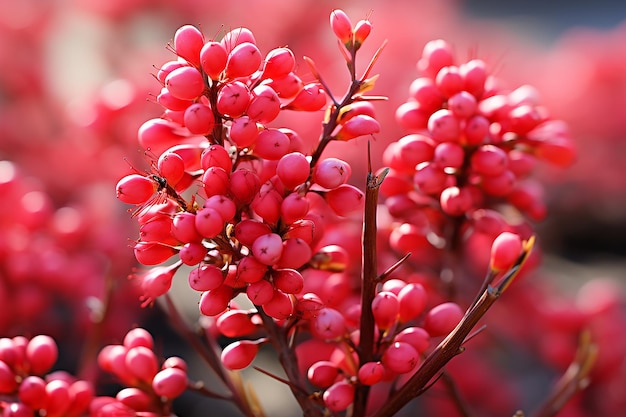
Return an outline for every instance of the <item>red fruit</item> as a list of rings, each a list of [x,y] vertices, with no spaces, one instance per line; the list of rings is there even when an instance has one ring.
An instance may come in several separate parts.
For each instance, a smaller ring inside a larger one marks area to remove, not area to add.
[[[428,347],[430,342],[430,336],[427,331],[422,328],[418,327],[408,327],[397,334],[394,339],[395,342],[405,342],[413,346],[418,353],[424,353]]]
[[[203,46],[200,52],[200,63],[203,70],[212,80],[218,80],[223,70],[225,69],[228,58],[228,53],[222,44],[218,42],[210,41]]]
[[[226,285],[221,285],[220,287],[204,292],[200,298],[199,307],[201,313],[206,316],[215,316],[221,313],[227,309],[230,302],[233,297],[233,289]]]
[[[318,83],[311,83],[307,84],[299,90],[293,99],[286,107],[291,110],[313,112],[322,109],[325,105],[327,101],[327,95],[322,86]]]
[[[414,369],[419,362],[419,355],[411,344],[403,342],[393,342],[385,351],[381,360],[385,368],[395,373],[402,374],[407,373]]]
[[[18,387],[15,374],[11,368],[4,362],[0,360],[0,394],[10,394],[14,392]]]
[[[350,176],[352,171],[350,165],[341,159],[330,157],[319,161],[315,167],[313,174],[315,182],[322,187],[329,189],[337,188],[340,185],[346,183]]]
[[[274,79],[283,77],[292,72],[295,67],[295,58],[293,53],[290,49],[282,47],[283,48],[277,48],[268,52],[264,60],[263,73],[263,78],[270,78]]]
[[[348,16],[343,10],[339,9],[334,9],[330,15],[330,25],[336,37],[344,44],[351,42],[352,38],[352,24]]]
[[[427,313],[424,324],[424,328],[432,337],[446,335],[452,331],[461,320],[464,314],[464,313],[458,304],[451,302],[445,302],[434,307]]]
[[[144,382],[149,383],[158,371],[158,365],[156,356],[152,350],[143,346],[136,346],[129,349],[126,354],[125,359],[126,366],[133,376]]]
[[[276,288],[282,291],[287,294],[299,294],[303,290],[304,284],[304,279],[300,273],[297,270],[293,269],[284,268],[275,270],[272,274],[273,281]]]
[[[454,58],[452,48],[450,44],[443,40],[438,39],[427,42],[423,49],[422,55],[418,63],[418,70],[423,72],[433,78],[434,78],[439,71],[444,67],[449,66],[454,64]]]
[[[165,80],[165,86],[174,97],[183,100],[193,100],[200,96],[204,91],[205,86],[202,74],[197,69],[192,67],[185,66],[172,70],[167,76]]]
[[[220,114],[235,118],[242,116],[248,107],[251,99],[251,96],[247,86],[243,82],[237,81],[233,81],[224,84],[220,89],[217,98],[217,109]]]
[[[272,298],[268,302],[263,303],[262,307],[266,314],[278,320],[286,319],[291,316],[294,312],[294,304],[292,298],[287,294],[286,294],[278,289],[274,290]]]
[[[276,169],[276,173],[287,189],[293,189],[299,185],[303,184],[308,178],[310,174],[310,165],[305,155],[299,152],[292,152],[282,156],[278,162]]]
[[[200,66],[200,52],[204,45],[204,38],[201,32],[195,27],[191,25],[184,25],[175,31],[174,42],[174,47],[176,54],[196,66]]]
[[[42,375],[48,372],[55,363],[58,357],[58,348],[56,342],[52,337],[45,335],[39,335],[32,338],[28,343],[26,350],[26,358],[29,363],[30,373],[38,375]]]
[[[185,126],[192,134],[207,135],[211,133],[215,125],[215,122],[213,112],[210,106],[200,103],[193,103],[185,109],[183,118]]]
[[[378,121],[372,117],[364,114],[360,114],[351,118],[341,125],[340,129],[335,136],[337,140],[341,140],[345,141],[362,136],[375,134],[380,132],[380,125]]]
[[[252,97],[247,110],[247,115],[253,120],[260,123],[265,124],[269,123],[275,119],[279,114],[281,109],[281,104],[277,93],[270,87],[266,85],[258,85],[252,92]]]
[[[240,370],[250,365],[254,359],[259,350],[259,344],[257,341],[241,340],[242,341],[237,341],[230,344],[224,348],[221,354],[221,361],[227,369],[234,370]]]
[[[274,296],[274,288],[271,283],[265,280],[261,280],[249,284],[246,290],[246,294],[250,301],[255,305],[264,305],[270,302]]]
[[[435,141],[442,142],[452,141],[453,142],[458,142],[461,129],[460,121],[450,109],[440,109],[433,113],[428,120],[428,130]]]
[[[342,381],[337,382],[331,386],[324,392],[323,397],[324,403],[328,409],[335,412],[339,412],[345,410],[353,402],[355,389],[353,385],[343,379]]]
[[[400,321],[404,323],[418,317],[423,311],[426,306],[427,300],[427,294],[425,289],[420,283],[410,283],[412,284],[407,284],[398,292],[399,309],[398,316]]]
[[[249,76],[260,68],[262,61],[262,56],[257,46],[250,42],[242,42],[237,45],[229,52],[225,70],[226,77],[230,79]]]
[[[333,340],[337,340],[345,336],[347,331],[344,317],[340,312],[332,308],[327,307],[320,310],[317,314],[311,321],[311,333],[316,337],[326,341]]]
[[[131,174],[120,179],[116,186],[116,190],[117,198],[128,204],[142,204],[148,201],[153,196],[157,189],[157,183],[148,177],[137,174]]]
[[[52,380],[46,384],[45,390],[46,392],[46,416],[55,417],[61,417],[69,407],[71,398],[70,395],[69,385],[66,381],[58,380]]]
[[[321,388],[326,388],[332,385],[336,380],[339,374],[339,370],[338,366],[334,363],[329,361],[317,361],[310,366],[307,372],[307,376],[310,382],[314,385]]]
[[[280,259],[283,249],[281,236],[275,233],[271,233],[257,237],[252,245],[252,253],[258,261],[269,266],[273,265]]]
[[[278,160],[287,154],[290,144],[288,136],[278,129],[268,128],[259,132],[256,140],[256,144],[254,148],[254,153],[262,158],[270,160]]]
[[[328,204],[334,212],[340,216],[347,217],[355,213],[362,213],[365,202],[365,197],[363,192],[355,186],[348,184],[342,184],[326,193],[325,198]]]
[[[31,376],[24,378],[20,385],[18,393],[18,397],[21,402],[32,409],[35,410],[44,408],[46,404],[46,382],[38,376]]]
[[[183,177],[185,173],[185,164],[183,158],[175,152],[165,152],[159,156],[157,163],[157,169],[161,177],[165,178],[170,185],[175,186]]]
[[[367,362],[362,365],[359,369],[357,375],[360,383],[362,384],[371,386],[381,381],[385,373],[385,369],[381,362]]]
[[[248,335],[256,331],[257,327],[251,319],[251,315],[248,311],[233,309],[220,315],[216,321],[216,325],[221,334],[227,337],[232,338],[240,337]]]
[[[503,270],[508,270],[521,255],[523,248],[522,241],[519,235],[509,232],[504,232],[497,236],[492,245],[491,250],[490,267],[494,270],[498,271]]]
[[[157,395],[165,397],[169,399],[175,398],[181,395],[187,389],[187,377],[186,372],[178,368],[166,368],[157,373],[152,381],[152,388]]]
[[[383,291],[376,294],[372,302],[372,310],[376,325],[381,329],[385,330],[390,328],[397,320],[399,311],[399,304],[398,297],[392,292]]]
[[[125,336],[123,341],[123,345],[128,349],[138,346],[142,346],[152,350],[154,346],[154,340],[151,334],[146,330],[142,328],[137,327],[127,332]]]

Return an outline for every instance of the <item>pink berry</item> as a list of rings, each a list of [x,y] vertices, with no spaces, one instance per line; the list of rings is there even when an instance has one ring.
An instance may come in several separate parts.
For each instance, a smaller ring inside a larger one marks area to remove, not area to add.
[[[249,76],[260,68],[262,61],[262,56],[257,46],[250,42],[242,42],[234,47],[229,53],[225,70],[226,77],[230,79]]]
[[[284,198],[280,208],[281,218],[285,224],[290,224],[300,219],[303,219],[309,211],[310,205],[308,200],[302,195],[295,193],[291,193]]]
[[[234,233],[234,237],[240,242],[244,245],[251,247],[256,239],[261,236],[271,233],[270,227],[266,224],[254,219],[245,219],[238,222],[235,226]]]
[[[182,99],[177,97],[172,94],[168,88],[164,87],[161,90],[161,91],[157,97],[157,102],[166,109],[166,111],[184,112],[192,103],[192,100]]]
[[[402,374],[407,373],[414,369],[419,362],[419,355],[411,344],[404,342],[393,342],[385,351],[381,360],[385,368],[395,373]]]
[[[350,177],[352,171],[350,165],[346,162],[337,158],[330,157],[319,161],[315,168],[313,173],[315,182],[322,187],[329,189],[337,188],[340,184],[345,184]]]
[[[345,336],[347,331],[344,317],[340,312],[332,308],[327,307],[322,309],[318,312],[317,316],[312,319],[311,324],[311,331],[314,336],[324,340],[337,340]]]
[[[256,356],[259,350],[259,343],[255,341],[241,340],[230,344],[224,348],[221,354],[221,361],[227,369],[234,370],[239,370],[245,368],[250,365]]]
[[[330,17],[330,25],[336,37],[344,44],[351,42],[352,38],[352,24],[348,16],[342,9],[336,9],[331,12]]]
[[[363,192],[355,186],[348,184],[343,184],[329,191],[325,194],[325,198],[328,204],[333,211],[340,216],[346,217],[356,213],[360,213],[363,211],[365,202],[365,196]]]
[[[202,236],[197,231],[195,227],[195,214],[187,212],[179,212],[174,216],[171,227],[172,236],[182,243],[194,242],[198,242],[202,240]]]
[[[385,369],[381,362],[367,362],[360,366],[357,375],[360,383],[362,384],[371,386],[381,381],[385,373]]]
[[[131,174],[122,178],[116,185],[116,190],[117,198],[128,204],[142,204],[148,201],[153,196],[157,189],[157,183],[150,178],[137,174]]]
[[[262,158],[272,160],[279,160],[288,152],[290,143],[288,136],[278,129],[269,128],[260,131],[256,139],[256,144],[254,148],[254,153]]]
[[[0,361],[0,394],[11,394],[16,390],[18,386],[15,373],[13,371],[4,361]]]
[[[310,174],[310,165],[305,155],[299,152],[292,152],[286,154],[281,157],[276,168],[276,173],[285,187],[291,190],[297,186],[303,184],[308,178]]]
[[[310,83],[303,86],[297,93],[290,103],[285,107],[292,110],[312,112],[319,110],[325,106],[327,101],[327,95],[322,86],[318,83]]]
[[[272,298],[268,301],[262,304],[262,306],[265,313],[277,320],[281,320],[286,319],[293,315],[294,311],[294,304],[292,298],[287,294],[277,289],[274,290]]]
[[[179,396],[187,389],[187,377],[186,372],[178,368],[166,368],[157,373],[152,381],[152,387],[156,395],[171,399]]]
[[[258,237],[252,245],[252,252],[256,259],[262,263],[270,266],[275,264],[280,258],[283,249],[281,236],[275,233],[270,233]]]
[[[189,272],[188,278],[188,282],[191,288],[197,291],[206,291],[213,290],[221,286],[224,281],[224,277],[222,271],[216,266],[208,264],[201,264]]]
[[[18,395],[19,400],[30,408],[35,410],[44,408],[46,404],[46,382],[40,377],[31,375],[26,377],[21,383],[19,388]]]
[[[280,258],[275,267],[280,268],[284,268],[299,269],[311,260],[312,254],[311,246],[303,239],[295,237],[288,237],[284,236],[282,253]]]
[[[419,190],[420,191],[425,194],[440,194],[446,186],[448,178],[448,174],[445,173],[442,167],[434,163],[425,163],[419,165],[412,179]]]
[[[195,222],[196,229],[200,235],[206,238],[212,238],[221,233],[224,227],[224,221],[218,211],[210,207],[201,209],[196,213]]]
[[[321,388],[326,388],[332,385],[336,381],[339,374],[339,367],[333,362],[327,361],[317,361],[310,366],[307,371],[307,377],[312,384]]]
[[[230,191],[234,201],[238,204],[249,204],[260,189],[260,178],[253,172],[243,168],[241,168],[234,171],[230,176]]]
[[[438,72],[435,81],[436,85],[440,91],[444,96],[449,98],[460,92],[463,88],[463,79],[459,71],[458,67],[452,65],[441,68]]]
[[[272,78],[272,79],[284,77],[285,76],[293,71],[295,67],[295,58],[293,52],[288,48],[282,47],[269,51],[265,58],[263,68],[263,78]]]
[[[227,150],[223,146],[219,145],[211,145],[202,151],[201,158],[201,168],[206,170],[212,167],[222,168],[225,172],[230,173],[232,168],[232,160]]]
[[[268,269],[267,266],[258,261],[254,256],[246,256],[241,259],[237,265],[237,279],[244,282],[251,283],[260,281],[265,275]]]
[[[216,210],[220,215],[225,222],[231,221],[234,217],[237,209],[235,203],[229,198],[223,195],[213,195],[206,200],[204,206],[212,208]]]
[[[465,150],[459,143],[451,142],[442,142],[437,145],[434,151],[433,161],[435,162],[440,166],[445,168],[460,169],[463,165],[465,161]]]
[[[125,358],[126,366],[135,377],[144,382],[150,382],[157,372],[158,370],[157,358],[152,350],[143,346],[135,346],[127,351]]]
[[[487,71],[485,62],[478,59],[474,59],[459,65],[459,72],[463,78],[464,83],[463,85],[463,89],[475,96],[478,100],[481,98],[485,89],[485,84],[487,77]]]
[[[200,66],[200,52],[204,44],[204,38],[201,32],[195,27],[191,25],[184,25],[177,30],[174,37],[174,47],[176,54],[196,66]]]
[[[197,69],[192,67],[184,66],[171,71],[167,76],[165,80],[165,86],[175,97],[184,100],[193,100],[203,93],[205,86],[202,74]]]
[[[70,404],[70,394],[69,385],[67,382],[60,380],[52,380],[47,383],[45,388],[46,394],[46,415],[53,417],[58,416],[62,416],[63,414],[68,408]]]
[[[125,388],[121,390],[117,393],[115,398],[122,404],[135,410],[149,409],[151,407],[151,403],[152,399],[148,393],[138,388],[130,387],[132,388]],[[151,379],[149,382],[152,383]]]
[[[33,374],[42,375],[48,372],[55,363],[58,357],[58,348],[56,342],[52,337],[45,335],[39,335],[32,338],[29,342],[26,348],[26,358],[30,366],[30,372]]]
[[[400,322],[404,323],[418,317],[423,311],[426,306],[427,300],[427,294],[424,286],[418,283],[412,283],[410,284],[405,284],[400,290],[398,294],[399,308],[398,315]]]
[[[450,216],[461,216],[468,212],[471,208],[473,204],[471,190],[467,187],[462,187],[452,186],[446,188],[441,192],[440,199],[440,204],[443,211]]]
[[[432,337],[446,335],[453,330],[463,317],[464,313],[458,304],[451,302],[445,302],[434,307],[427,313],[424,324],[424,328]]]
[[[250,301],[255,305],[265,305],[271,301],[274,296],[274,288],[271,283],[265,280],[260,280],[249,284],[246,289],[246,294]]]
[[[230,130],[230,138],[235,145],[239,148],[244,148],[251,147],[255,142],[259,132],[258,124],[247,116],[244,116],[233,119]]]
[[[504,270],[508,270],[520,256],[522,252],[522,241],[519,235],[509,232],[503,232],[497,236],[492,245],[491,250],[491,257],[490,264],[491,268],[497,271]]]
[[[486,142],[489,134],[489,128],[490,124],[487,118],[481,115],[475,115],[468,119],[463,130],[464,135],[466,140],[469,145],[481,145]]]
[[[247,109],[251,99],[251,96],[247,86],[242,81],[233,81],[224,84],[220,89],[217,96],[217,109],[220,114],[235,118],[242,116]]]
[[[251,319],[251,316],[249,312],[242,310],[233,309],[222,314],[217,318],[216,325],[221,334],[229,338],[233,338],[245,336],[255,332],[258,329]]]
[[[226,67],[226,65],[228,58],[228,53],[222,44],[218,42],[210,41],[204,44],[200,52],[200,63],[203,70],[212,80],[218,80],[221,74]]]
[[[201,243],[197,242],[190,242],[183,245],[179,252],[179,256],[181,260],[185,265],[189,265],[191,266],[196,265],[203,261],[209,250]]]
[[[477,100],[475,96],[466,91],[460,91],[448,98],[448,107],[457,118],[462,119],[466,119],[473,115],[477,109]]]
[[[372,29],[372,23],[367,20],[359,20],[355,25],[353,32],[354,40],[356,45],[358,46],[362,44],[370,34]]]
[[[459,141],[459,137],[461,129],[459,120],[450,109],[440,109],[433,113],[428,120],[428,129],[432,137],[435,141],[442,142],[450,141],[455,142]]]
[[[297,270],[293,269],[284,268],[275,270],[272,274],[272,278],[277,289],[282,291],[287,294],[299,294],[303,290],[304,284],[304,279],[300,273]]]
[[[501,174],[508,166],[508,158],[506,152],[497,146],[491,145],[482,145],[471,155],[471,166],[478,174],[489,176],[495,176]]]
[[[341,125],[339,130],[335,136],[337,140],[341,140],[345,141],[362,136],[371,135],[380,132],[380,124],[376,119],[368,115],[360,114],[351,118]]]
[[[265,124],[272,122],[279,115],[281,108],[281,103],[277,93],[270,87],[266,85],[258,85],[252,92],[252,96],[247,111],[247,115],[253,120],[260,123]]]
[[[437,40],[431,40],[424,46],[421,58],[418,63],[418,69],[433,78],[434,78],[439,71],[444,67],[449,66],[454,64],[454,58],[451,45],[443,40],[439,39]]]
[[[273,89],[280,98],[285,100],[294,99],[302,90],[304,85],[301,79],[296,74],[292,72],[280,78],[272,79],[266,84]],[[296,107],[292,109],[297,110]]]
[[[186,108],[183,117],[185,126],[192,134],[207,135],[211,133],[215,125],[213,112],[210,106],[200,103],[194,103]]]
[[[408,343],[415,348],[418,353],[424,353],[428,347],[430,343],[430,335],[423,328],[419,327],[409,327],[402,330],[395,336],[394,341],[399,342],[404,342]]]
[[[399,310],[399,303],[398,298],[393,292],[382,291],[376,294],[372,302],[372,310],[376,324],[381,329],[388,329],[397,321]]]
[[[123,345],[128,349],[138,346],[142,346],[152,350],[154,346],[154,340],[151,334],[146,330],[142,328],[138,327],[127,332],[125,336],[123,341]]]
[[[238,45],[245,42],[256,44],[255,38],[251,30],[247,28],[243,27],[233,29],[226,34],[225,35],[220,42],[229,53]]]
[[[199,308],[201,313],[206,316],[216,316],[226,310],[233,296],[233,289],[226,285],[222,285],[219,287],[202,293],[199,304]]]
[[[353,385],[346,381],[342,380],[333,384],[324,392],[323,397],[324,403],[328,409],[334,412],[339,412],[345,410],[353,402],[355,389]]]
[[[174,186],[184,177],[185,171],[185,165],[181,156],[173,152],[166,152],[161,154],[157,162],[157,168],[161,176],[167,180],[170,185]]]

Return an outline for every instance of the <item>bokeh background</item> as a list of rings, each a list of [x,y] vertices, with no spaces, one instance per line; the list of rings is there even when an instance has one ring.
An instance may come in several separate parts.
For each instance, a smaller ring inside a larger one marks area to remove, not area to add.
[[[395,108],[407,99],[409,83],[417,76],[416,64],[425,41],[441,37],[455,45],[459,59],[480,57],[512,88],[528,83],[536,86],[552,116],[568,121],[579,152],[577,163],[567,170],[542,168],[542,180],[547,182],[548,220],[537,225],[545,255],[543,268],[559,289],[572,294],[590,279],[606,278],[623,285],[626,272],[626,6],[621,1],[569,2],[517,2],[442,0],[353,1],[209,0],[0,0],[0,267],[0,335],[48,333],[56,336],[66,353],[59,365],[89,375],[96,346],[117,341],[132,325],[143,324],[158,333],[167,354],[184,353],[158,309],[140,309],[129,276],[135,266],[130,243],[138,234],[125,206],[115,199],[115,182],[133,166],[147,168],[147,160],[137,147],[136,130],[144,121],[162,113],[154,98],[160,87],[152,75],[161,64],[174,56],[165,46],[179,26],[190,23],[199,26],[208,37],[216,37],[234,27],[245,26],[253,30],[262,52],[287,44],[300,59],[305,54],[314,60],[331,86],[340,94],[347,77],[328,24],[328,13],[334,8],[343,8],[354,20],[369,17],[375,28],[361,56],[368,56],[386,39],[390,42],[374,70],[381,76],[374,92],[390,98],[376,107],[382,129],[375,142],[373,155],[380,155],[386,144],[404,134],[394,121]],[[289,415],[293,412],[282,388],[268,389],[268,415]],[[336,150],[355,166],[363,168],[363,142],[353,141]],[[304,117],[299,123],[301,134],[314,140],[318,134],[316,119]],[[192,316],[197,305],[182,289],[175,295]],[[187,402],[180,416],[205,407]],[[303,79],[313,80],[302,64]]]

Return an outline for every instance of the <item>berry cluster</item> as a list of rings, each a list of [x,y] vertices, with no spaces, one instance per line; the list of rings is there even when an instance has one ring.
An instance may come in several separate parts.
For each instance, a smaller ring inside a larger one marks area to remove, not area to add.
[[[187,388],[187,363],[180,357],[170,357],[164,360],[160,366],[154,350],[154,341],[152,335],[142,328],[135,328],[127,333],[121,345],[107,345],[100,352],[98,356],[98,363],[102,369],[114,375],[126,387],[119,391],[115,397],[97,397],[91,404],[90,412],[94,415],[104,417],[122,415],[163,416],[171,414],[172,401],[183,393]]]
[[[146,122],[139,130],[139,143],[156,159],[151,173],[131,173],[117,183],[118,198],[126,203],[141,205],[134,213],[140,226],[140,238],[134,248],[138,261],[145,265],[157,265],[176,255],[180,259],[169,266],[159,266],[139,275],[146,304],[168,291],[175,272],[183,265],[194,267],[189,274],[190,287],[201,292],[200,309],[203,315],[213,316],[225,311],[234,295],[242,293],[276,319],[284,319],[294,314],[294,300],[289,296],[301,292],[303,279],[298,269],[311,261],[324,230],[324,216],[330,209],[334,216],[349,216],[363,207],[363,193],[348,183],[352,168],[339,158],[320,158],[323,148],[330,140],[345,140],[379,131],[371,104],[365,101],[355,103],[354,92],[340,105],[335,105],[336,120],[328,124],[328,133],[310,155],[294,130],[267,126],[284,110],[318,111],[327,103],[327,94],[318,82],[304,84],[294,72],[295,64],[293,53],[287,48],[274,49],[263,57],[251,32],[244,28],[234,29],[219,41],[207,41],[195,27],[185,25],[176,32],[173,48],[179,59],[163,64],[157,76],[163,87],[157,101],[165,107],[164,117]]]
[[[24,417],[31,417],[35,415],[44,415],[54,417],[72,417],[84,415],[88,410],[94,395],[94,390],[90,383],[76,378],[63,371],[50,372],[58,357],[58,350],[56,342],[48,335],[39,335],[29,339],[22,336],[0,339],[0,393],[2,397],[0,404],[3,416]]]

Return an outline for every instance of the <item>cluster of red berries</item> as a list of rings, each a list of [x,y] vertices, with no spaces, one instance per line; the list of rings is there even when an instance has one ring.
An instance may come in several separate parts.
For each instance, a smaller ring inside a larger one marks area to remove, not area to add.
[[[92,415],[103,417],[126,415],[159,416],[170,415],[172,402],[186,390],[188,385],[187,374],[187,365],[184,359],[177,357],[169,357],[160,364],[154,350],[154,341],[152,335],[142,328],[136,328],[127,332],[122,344],[110,345],[103,347],[98,356],[98,363],[102,369],[114,375],[125,387],[118,392],[115,397],[97,397],[91,404],[90,411]]]
[[[54,339],[46,335],[39,335],[29,339],[22,336],[0,339],[0,393],[2,397],[0,404],[3,416],[20,417],[31,417],[37,415],[44,415],[54,417],[72,417],[84,415],[88,410],[95,394],[92,385],[86,381],[80,380],[63,371],[50,372],[58,357],[58,348]]]
[[[295,64],[293,54],[288,48],[277,48],[263,57],[257,47],[252,33],[244,27],[231,31],[220,41],[207,41],[195,27],[185,25],[176,32],[173,47],[179,58],[162,66],[157,77],[164,85],[158,100],[166,109],[162,118],[148,121],[139,129],[139,142],[156,160],[151,173],[133,173],[121,179],[117,186],[118,198],[127,203],[141,205],[134,213],[140,225],[140,238],[134,247],[137,260],[144,265],[157,265],[176,255],[180,259],[169,266],[158,266],[140,276],[147,304],[169,290],[173,276],[182,265],[194,267],[189,274],[189,286],[201,292],[200,311],[209,317],[223,312],[233,297],[242,292],[274,318],[283,320],[294,313],[293,295],[302,289],[303,278],[298,270],[316,257],[317,245],[324,230],[324,214],[330,209],[337,217],[361,211],[364,193],[347,183],[352,169],[344,160],[309,155],[297,133],[289,129],[268,127],[282,110],[318,111],[327,103],[327,94],[317,82],[305,85],[294,72]],[[344,106],[329,139],[343,140],[378,131],[371,104],[363,102]]]

